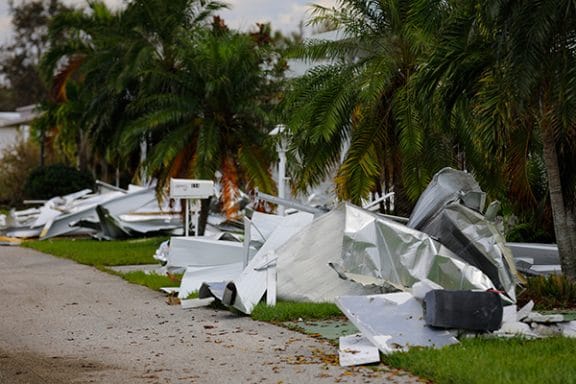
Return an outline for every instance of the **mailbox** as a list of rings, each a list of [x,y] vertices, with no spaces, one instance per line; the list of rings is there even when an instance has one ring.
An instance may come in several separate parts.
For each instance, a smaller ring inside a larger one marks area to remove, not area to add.
[[[180,179],[171,178],[170,183],[170,190],[169,194],[170,198],[183,199],[204,199],[214,195],[214,182],[210,180],[181,179]]]

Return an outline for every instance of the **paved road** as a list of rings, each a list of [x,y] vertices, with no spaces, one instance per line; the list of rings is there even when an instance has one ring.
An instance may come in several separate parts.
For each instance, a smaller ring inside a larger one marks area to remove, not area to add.
[[[385,367],[344,369],[338,366],[336,347],[301,334],[224,311],[207,308],[187,310],[165,304],[164,296],[147,288],[130,284],[119,278],[76,263],[18,247],[0,247],[0,384],[130,383],[286,383],[418,383],[417,379]]]

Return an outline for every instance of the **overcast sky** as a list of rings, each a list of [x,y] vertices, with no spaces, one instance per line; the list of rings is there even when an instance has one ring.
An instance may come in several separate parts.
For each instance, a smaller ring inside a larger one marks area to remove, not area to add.
[[[317,4],[330,5],[335,3],[335,0],[226,0],[232,9],[220,13],[231,28],[239,29],[245,31],[253,28],[257,22],[271,22],[274,30],[280,30],[286,33],[297,31],[300,21],[307,17],[307,11],[310,9],[309,4]],[[5,42],[9,35],[11,28],[7,0],[0,0],[0,41]],[[123,2],[123,0],[104,0],[110,7],[119,7]],[[85,4],[85,0],[61,0],[67,4],[73,4],[78,5]]]

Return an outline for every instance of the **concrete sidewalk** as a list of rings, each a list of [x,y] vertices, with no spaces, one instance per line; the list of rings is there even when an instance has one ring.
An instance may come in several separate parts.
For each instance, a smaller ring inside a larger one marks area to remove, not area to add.
[[[288,330],[223,311],[206,308],[189,310],[167,305],[164,296],[147,288],[130,284],[119,278],[79,264],[20,247],[0,247],[0,384],[41,383],[255,383],[418,383],[418,379],[384,367],[344,369],[338,366],[337,348],[326,343]]]

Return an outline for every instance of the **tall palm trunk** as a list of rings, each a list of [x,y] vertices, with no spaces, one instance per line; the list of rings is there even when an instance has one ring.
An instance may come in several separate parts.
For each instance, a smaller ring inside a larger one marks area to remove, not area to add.
[[[201,200],[201,205],[198,226],[197,230],[199,236],[204,236],[207,224],[210,206],[211,201],[211,197],[209,197],[209,198]]]
[[[544,117],[542,123],[543,155],[547,171],[548,185],[556,238],[562,270],[566,277],[576,282],[576,211],[572,208],[566,206],[563,193],[558,158],[553,129],[548,119]]]

